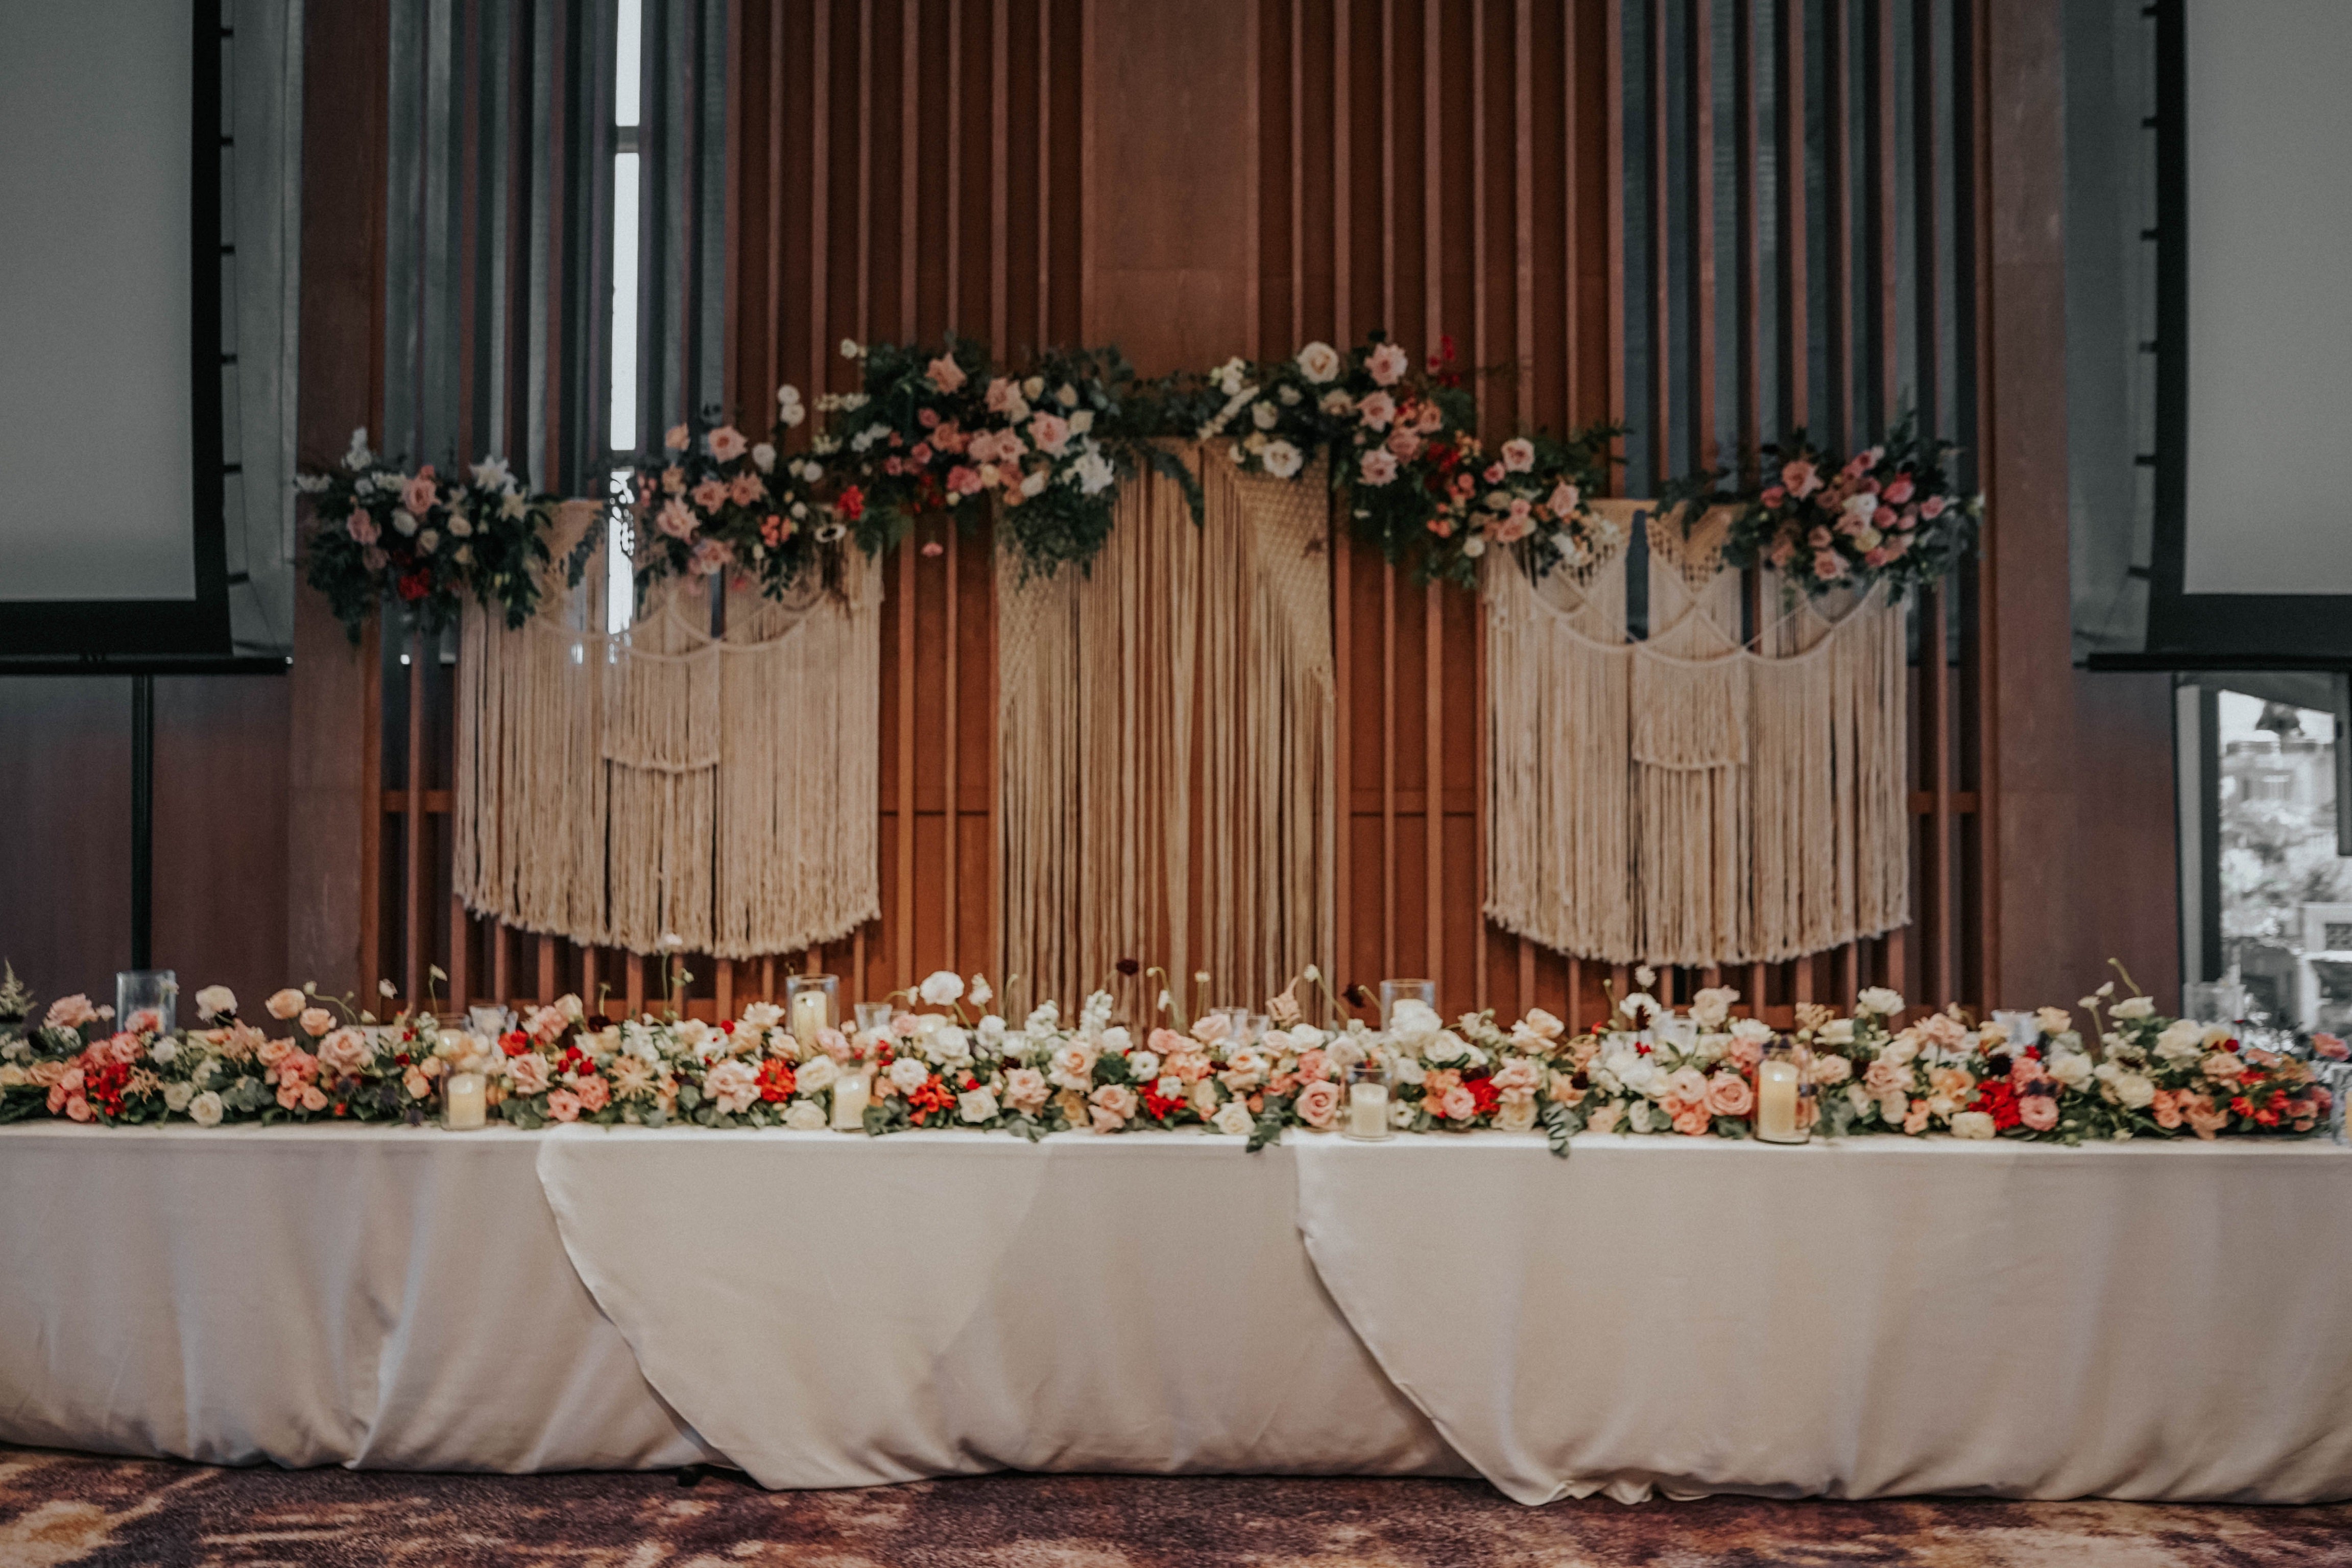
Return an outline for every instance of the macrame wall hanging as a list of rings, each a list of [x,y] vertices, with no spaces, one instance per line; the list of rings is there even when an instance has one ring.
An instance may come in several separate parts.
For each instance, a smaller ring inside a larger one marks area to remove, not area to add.
[[[998,556],[1003,974],[1021,976],[1021,998],[1074,1000],[1108,981],[1123,956],[1164,961],[1180,988],[1195,970],[1212,975],[1213,999],[1259,1001],[1332,950],[1337,812],[1334,691],[1328,581],[1328,489],[1318,468],[1288,481],[1236,473],[1223,444],[1171,444],[1203,484],[1206,517],[1196,526],[1180,486],[1151,470],[1121,486],[1116,527],[1089,570],[1024,581],[1010,551]],[[1159,982],[1131,981],[1122,999],[1139,1014]]]
[[[538,613],[516,631],[469,602],[462,624],[456,763],[455,887],[468,909],[517,928],[638,953],[655,953],[672,936],[688,950],[732,959],[791,953],[845,936],[879,912],[876,851],[880,576],[855,551],[844,553],[845,580],[778,604],[747,587],[726,591],[723,632],[714,637],[708,580],[668,580],[656,588],[627,631],[607,636],[591,620],[602,607],[601,569],[567,591],[554,568]],[[568,505],[552,544],[559,563],[603,511],[593,502]]]
[[[1908,922],[1908,827],[1905,795],[1906,671],[1903,609],[1881,589],[1853,599],[1812,601],[1766,574],[1758,636],[1741,637],[1741,576],[1720,566],[1726,515],[1711,513],[1688,533],[1640,502],[1600,502],[1621,524],[1621,538],[1646,521],[1650,549],[1648,638],[1627,636],[1622,555],[1532,584],[1510,555],[1496,551],[1486,566],[1492,751],[1488,915],[1504,927],[1579,957],[1701,967],[1780,960],[1883,933]]]

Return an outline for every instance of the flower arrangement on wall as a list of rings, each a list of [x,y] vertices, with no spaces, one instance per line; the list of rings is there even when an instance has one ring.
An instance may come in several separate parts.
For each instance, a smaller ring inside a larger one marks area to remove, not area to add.
[[[1760,452],[1761,484],[1730,500],[1738,507],[1723,553],[1727,565],[1769,567],[1816,596],[1836,590],[1866,591],[1883,580],[1895,591],[1933,583],[1950,571],[1974,539],[1982,503],[1957,492],[1945,469],[1954,444],[1921,436],[1915,415],[1905,414],[1884,442],[1842,460],[1811,444],[1801,429]],[[1705,477],[1684,494],[1701,501],[1723,501]]]
[[[340,468],[298,476],[297,488],[312,497],[320,523],[306,549],[307,581],[325,597],[354,642],[368,616],[387,598],[403,606],[413,623],[428,632],[452,621],[467,595],[502,611],[509,626],[520,626],[538,606],[541,570],[551,562],[547,538],[558,497],[527,493],[501,458],[487,456],[453,481],[430,465],[406,471],[371,450],[365,430],[355,430]]]
[[[613,1019],[568,996],[480,1033],[420,1009],[379,1021],[354,1003],[290,988],[268,998],[257,1022],[223,987],[197,993],[201,1028],[170,1031],[68,996],[36,1017],[21,987],[0,991],[0,1124],[47,1116],[103,1124],[427,1121],[452,1073],[485,1073],[491,1115],[521,1129],[566,1123],[818,1129],[832,1124],[843,1085],[868,1086],[859,1126],[870,1135],[940,1126],[1002,1130],[1024,1137],[1190,1126],[1262,1146],[1293,1129],[1327,1134],[1341,1122],[1349,1070],[1373,1058],[1387,1067],[1391,1127],[1408,1133],[1543,1131],[1559,1153],[1578,1132],[1738,1138],[1753,1134],[1759,1063],[1775,1031],[1733,1012],[1737,990],[1706,989],[1680,1013],[1637,990],[1580,1032],[1539,1009],[1507,1027],[1486,1011],[1446,1022],[1423,1003],[1400,1003],[1383,1030],[1357,1019],[1329,1030],[1305,1021],[1292,986],[1239,1030],[1225,1010],[1189,1018],[1165,991],[1150,1021],[1119,1022],[1108,992],[1096,992],[1069,1020],[1049,1001],[1016,1020],[996,1011],[985,979],[941,972],[903,994],[887,1024],[862,1031],[788,1030],[783,1009],[761,1002],[718,1024],[670,1015]],[[1798,1122],[1835,1136],[1877,1134],[2050,1141],[2307,1134],[2328,1124],[2333,1098],[2307,1061],[2242,1045],[2228,1027],[2162,1017],[2144,995],[2114,998],[2112,984],[2081,1001],[2087,1030],[2065,1009],[2043,1008],[2020,1034],[1947,1010],[1902,1025],[1903,998],[1885,989],[1864,990],[1850,1014],[1801,1007],[1794,1040],[1810,1050]],[[2322,1037],[2317,1054],[2342,1056],[2342,1042]]]

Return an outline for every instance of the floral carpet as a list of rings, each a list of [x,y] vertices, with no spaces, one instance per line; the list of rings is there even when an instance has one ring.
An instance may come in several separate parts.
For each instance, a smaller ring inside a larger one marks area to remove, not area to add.
[[[1825,1568],[2242,1568],[2352,1563],[2352,1506],[2284,1508],[1928,1500],[1862,1503],[1724,1499],[1627,1507],[1602,1500],[1523,1509],[1480,1483],[1438,1480],[1006,1475],[832,1493],[767,1493],[726,1472],[682,1485],[673,1473],[495,1477],[221,1469],[0,1448],[0,1568],[129,1568],[134,1564],[562,1564],[568,1568],[730,1568],[735,1564],[1025,1568],[1276,1568],[1308,1562],[1414,1568],[1423,1565],[1822,1565]]]

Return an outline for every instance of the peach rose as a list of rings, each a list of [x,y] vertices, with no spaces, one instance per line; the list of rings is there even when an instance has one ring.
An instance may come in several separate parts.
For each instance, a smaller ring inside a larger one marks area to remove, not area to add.
[[[1476,1100],[1472,1092],[1465,1085],[1457,1083],[1445,1092],[1442,1103],[1442,1113],[1446,1118],[1456,1121],[1468,1121],[1476,1114]]]
[[[1611,1132],[1614,1129],[1622,1114],[1621,1107],[1615,1102],[1606,1102],[1595,1108],[1589,1115],[1585,1124],[1588,1131],[1603,1134]]]
[[[298,989],[288,988],[273,993],[265,1004],[266,1009],[271,1018],[281,1021],[292,1019],[304,1010],[308,1003],[305,994]]]
[[[321,1042],[317,1055],[323,1063],[340,1075],[356,1076],[361,1073],[373,1059],[373,1051],[364,1033],[359,1029],[347,1027],[331,1031]]]
[[[1103,1134],[1119,1131],[1135,1113],[1139,1102],[1133,1089],[1124,1084],[1105,1084],[1095,1089],[1089,1098],[1088,1113],[1094,1133]]]
[[[1552,1101],[1571,1107],[1580,1103],[1588,1092],[1576,1086],[1572,1073],[1555,1071],[1549,1074],[1547,1094]]]
[[[1706,1078],[1694,1068],[1684,1067],[1669,1075],[1661,1099],[1670,1109],[1677,1112],[1693,1107],[1704,1107],[1708,1098],[1709,1089]]]
[[[749,449],[748,439],[731,424],[719,427],[709,434],[707,440],[711,455],[719,462],[731,462],[744,455]]]
[[[294,1049],[291,1040],[271,1039],[261,1041],[256,1048],[254,1054],[265,1068],[276,1068]]]
[[[2150,1107],[2154,1120],[2160,1128],[2170,1130],[2179,1127],[2183,1119],[2174,1092],[2160,1089],[2154,1092]]]
[[[2217,1110],[2210,1098],[2202,1094],[2190,1095],[2180,1108],[2185,1119],[2200,1139],[2210,1140],[2227,1126],[2229,1119],[2228,1112]]]
[[[1706,1108],[1715,1115],[1738,1117],[1748,1115],[1754,1105],[1753,1091],[1745,1078],[1734,1072],[1717,1071],[1707,1080]]]
[[[1542,1084],[1542,1071],[1536,1062],[1527,1057],[1507,1059],[1492,1074],[1491,1082],[1498,1093],[1532,1092]]]
[[[1044,1107],[1048,1092],[1045,1077],[1034,1067],[1016,1067],[1007,1072],[1004,1081],[1004,1102],[1012,1110],[1033,1116]]]
[[[85,994],[77,994],[58,998],[47,1011],[44,1021],[45,1028],[77,1029],[97,1019],[99,1014]]]
[[[1301,1053],[1298,1059],[1297,1075],[1302,1082],[1311,1083],[1323,1081],[1329,1077],[1329,1067],[1327,1053],[1319,1047],[1313,1047]]]
[[[1297,1114],[1307,1125],[1318,1129],[1327,1129],[1335,1122],[1340,1103],[1339,1092],[1337,1084],[1319,1079],[1307,1084],[1300,1092],[1295,1103]]]
[[[572,1089],[582,1111],[593,1114],[601,1111],[610,1103],[610,1088],[606,1079],[591,1072],[573,1081]]]
[[[1675,1112],[1672,1118],[1673,1129],[1678,1134],[1688,1136],[1706,1135],[1710,1132],[1712,1119],[1706,1105],[1688,1105]]]
[[[422,520],[436,501],[436,490],[432,470],[429,466],[406,481],[402,489],[402,504],[404,508]]]
[[[551,1119],[560,1123],[570,1123],[576,1119],[582,1108],[582,1103],[577,1094],[569,1089],[558,1088],[550,1092],[547,1101],[548,1114]]]
[[[1952,1100],[1956,1103],[1964,1103],[1972,1097],[1977,1083],[1973,1074],[1965,1069],[1957,1067],[1940,1067],[1928,1070],[1928,1079],[1933,1096]]]
[[[432,1087],[432,1080],[415,1066],[411,1066],[404,1072],[402,1080],[404,1088],[411,1098],[420,1100],[426,1098]]]
[[[515,1092],[525,1096],[535,1095],[547,1090],[551,1082],[551,1067],[546,1058],[534,1052],[527,1052],[509,1059],[509,1072]],[[749,1069],[744,1069],[744,1077],[750,1077]],[[756,1082],[751,1087],[756,1097]]]
[[[333,1015],[325,1009],[310,1006],[301,1012],[297,1021],[302,1031],[314,1038],[325,1035],[333,1026]]]
[[[65,1100],[64,1112],[71,1120],[81,1123],[89,1123],[93,1118],[94,1113],[84,1096],[76,1094]]]
[[[1910,1103],[1908,1111],[1903,1119],[1902,1129],[1905,1134],[1915,1135],[1922,1134],[1927,1129],[1930,1114],[1927,1101],[1915,1098]]]

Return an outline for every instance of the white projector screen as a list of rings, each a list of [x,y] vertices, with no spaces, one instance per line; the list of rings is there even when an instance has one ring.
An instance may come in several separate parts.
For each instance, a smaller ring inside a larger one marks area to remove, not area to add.
[[[197,193],[192,176],[192,127],[196,108],[194,9],[186,0],[0,0],[0,602],[193,600],[197,594],[197,425],[192,340]]]
[[[2189,594],[2352,594],[2352,0],[2184,0],[2187,325],[2186,502],[2182,591]]]

